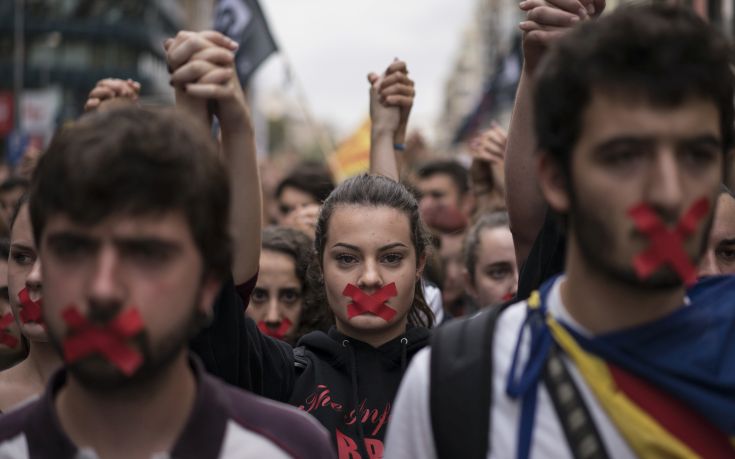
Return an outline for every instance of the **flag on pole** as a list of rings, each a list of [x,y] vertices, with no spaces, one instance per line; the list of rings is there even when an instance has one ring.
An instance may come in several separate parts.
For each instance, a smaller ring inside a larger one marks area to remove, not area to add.
[[[219,0],[215,8],[215,15],[214,26],[216,30],[228,36],[240,44],[236,54],[236,67],[241,84],[245,86],[259,65],[269,56],[278,49],[271,33],[264,15],[257,0]]]
[[[352,176],[368,171],[370,164],[370,141],[371,123],[367,118],[357,130],[338,147],[336,151],[332,153],[329,159],[329,165],[336,180],[340,182]]]

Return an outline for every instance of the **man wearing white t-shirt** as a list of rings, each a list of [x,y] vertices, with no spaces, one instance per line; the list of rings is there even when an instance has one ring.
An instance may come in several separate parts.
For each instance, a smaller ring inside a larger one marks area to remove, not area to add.
[[[527,300],[507,307],[494,323],[487,457],[734,457],[735,360],[732,356],[735,282],[724,278],[706,280],[687,290],[696,280],[695,267],[704,249],[723,172],[725,155],[733,145],[733,80],[726,41],[691,11],[659,5],[623,7],[595,22],[584,21],[556,42],[534,76],[533,111],[538,149],[536,180],[549,207],[564,220],[567,244],[564,274],[548,281]],[[384,457],[443,457],[453,452],[437,447],[437,439],[449,433],[434,431],[430,399],[435,363],[428,348],[414,358],[395,402]],[[560,30],[531,20],[542,17],[560,27],[570,14],[539,2],[523,27],[526,32],[551,33]],[[467,394],[468,404],[444,415],[457,420],[450,434],[461,439],[474,425],[465,413],[478,394]]]

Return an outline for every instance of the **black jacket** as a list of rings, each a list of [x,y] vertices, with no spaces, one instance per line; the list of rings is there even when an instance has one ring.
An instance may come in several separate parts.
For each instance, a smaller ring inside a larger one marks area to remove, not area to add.
[[[404,372],[412,357],[429,342],[430,330],[418,327],[409,327],[405,334],[377,348],[343,335],[333,328],[327,333],[313,332],[301,338],[295,350],[286,343],[261,334],[254,321],[245,317],[243,303],[232,282],[227,282],[216,303],[214,320],[192,343],[191,348],[199,354],[208,370],[230,383],[276,400],[287,402],[300,407],[314,416],[329,430],[340,452],[340,457],[349,452],[354,457],[382,456],[382,448],[391,407]],[[364,422],[356,423],[355,414]]]

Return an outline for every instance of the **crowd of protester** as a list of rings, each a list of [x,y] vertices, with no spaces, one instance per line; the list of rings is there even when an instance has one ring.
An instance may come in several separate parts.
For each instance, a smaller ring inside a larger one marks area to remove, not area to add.
[[[326,165],[306,161],[286,171],[263,171],[257,159],[250,113],[233,65],[237,43],[214,31],[181,32],[163,44],[177,103],[167,110],[139,105],[140,83],[111,76],[91,88],[83,117],[58,131],[44,153],[34,152],[0,183],[0,447],[2,458],[187,458],[284,457],[327,458],[537,457],[584,458],[735,457],[735,238],[735,196],[731,190],[734,123],[732,45],[688,8],[662,5],[625,5],[603,15],[604,0],[523,0],[523,68],[509,128],[493,123],[467,143],[471,166],[440,153],[430,158],[407,132],[416,90],[406,62],[396,59],[381,73],[368,73],[371,130],[370,171],[335,184]],[[263,184],[261,174],[280,178]]]

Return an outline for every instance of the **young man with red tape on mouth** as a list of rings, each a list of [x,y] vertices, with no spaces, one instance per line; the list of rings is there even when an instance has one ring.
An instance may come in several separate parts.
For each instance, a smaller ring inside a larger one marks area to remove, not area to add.
[[[556,38],[564,29],[560,24],[578,24],[551,46],[534,79],[533,111],[538,148],[536,181],[549,205],[566,223],[566,272],[544,283],[540,290],[496,315],[489,313],[439,330],[430,349],[415,358],[400,389],[388,437],[386,457],[597,457],[733,457],[735,453],[735,354],[735,277],[712,278],[686,290],[695,278],[694,269],[703,254],[724,169],[724,158],[733,146],[733,97],[732,48],[725,38],[690,10],[664,5],[623,6],[593,22],[582,3],[527,0],[520,5],[531,12],[522,26],[526,45]],[[460,384],[478,372],[488,379],[485,384]],[[463,368],[446,357],[469,361],[480,355],[476,366]],[[452,373],[459,382],[451,393],[442,384]],[[460,435],[470,429],[480,432],[470,441]],[[467,401],[480,407],[470,416]],[[456,353],[443,353],[451,342]],[[485,404],[476,401],[488,393]]]
[[[196,71],[189,65],[186,86],[190,104],[204,109],[211,98],[223,130],[222,146],[232,168],[227,171],[204,126],[181,114],[128,107],[95,114],[59,132],[41,160],[32,185],[30,208],[45,281],[44,320],[53,343],[66,362],[63,370],[54,375],[44,396],[0,418],[0,455],[7,457],[58,457],[147,458],[162,455],[174,457],[330,457],[333,453],[325,431],[313,419],[287,406],[274,403],[229,386],[205,373],[199,361],[188,353],[188,342],[214,314],[212,308],[221,287],[233,273],[236,281],[254,276],[258,260],[245,256],[233,264],[230,225],[231,188],[228,172],[241,173],[254,156],[248,111],[232,65],[211,67],[208,59],[232,61],[233,43],[219,34],[204,31],[166,44],[174,49],[191,36],[208,52],[197,55]],[[259,250],[259,219],[255,220],[255,249]],[[254,247],[247,245],[234,248],[238,256]],[[260,213],[259,205],[248,208]]]

